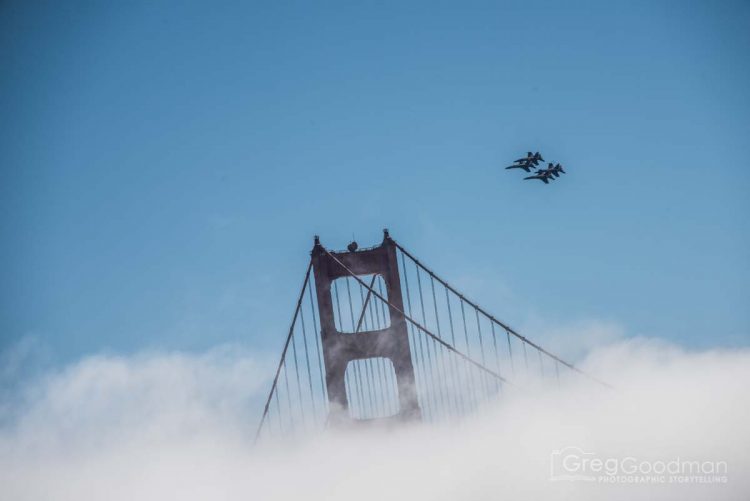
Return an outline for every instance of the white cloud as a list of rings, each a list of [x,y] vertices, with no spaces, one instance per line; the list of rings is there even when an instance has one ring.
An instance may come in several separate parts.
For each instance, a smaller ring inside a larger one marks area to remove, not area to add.
[[[750,351],[688,351],[657,341],[636,338],[595,350],[582,365],[613,384],[616,391],[596,390],[589,385],[566,380],[563,387],[509,392],[497,406],[456,426],[412,426],[393,431],[332,433],[295,444],[267,444],[256,449],[251,446],[260,398],[272,365],[226,348],[202,354],[144,354],[128,357],[91,356],[39,382],[29,394],[17,422],[0,431],[0,498],[18,500],[139,500],[408,499],[745,499],[749,491],[750,398],[746,389],[750,376]],[[651,460],[688,459],[728,462],[727,484],[605,485],[593,482],[550,482],[550,453],[567,446],[575,446],[603,457],[634,457]]]
[[[535,316],[523,326],[522,332],[534,333],[533,339],[550,351],[567,360],[577,361],[597,347],[608,345],[625,338],[625,328],[616,322],[598,319],[583,319],[567,323],[558,322],[554,323]]]

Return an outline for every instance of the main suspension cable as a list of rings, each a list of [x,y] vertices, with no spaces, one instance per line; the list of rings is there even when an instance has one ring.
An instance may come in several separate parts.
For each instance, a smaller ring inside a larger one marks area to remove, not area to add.
[[[413,261],[427,273],[434,278],[449,290],[458,296],[468,304],[476,309],[492,321],[496,323],[508,332],[536,349],[547,356],[599,384],[608,388],[613,389],[611,385],[583,371],[572,364],[558,357],[514,330],[509,326],[496,318],[477,304],[467,298],[447,282],[441,278],[400,245],[399,243],[391,239],[397,248],[405,255]]]

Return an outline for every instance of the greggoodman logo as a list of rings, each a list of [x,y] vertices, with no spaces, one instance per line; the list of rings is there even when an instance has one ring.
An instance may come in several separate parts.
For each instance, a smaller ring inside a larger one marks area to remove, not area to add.
[[[570,446],[552,452],[550,456],[551,481],[580,481],[604,483],[647,483],[724,484],[728,482],[728,466],[726,461],[704,460],[688,460],[678,457],[666,459],[646,460],[632,456],[618,457],[606,457],[593,452],[587,452],[578,447]]]

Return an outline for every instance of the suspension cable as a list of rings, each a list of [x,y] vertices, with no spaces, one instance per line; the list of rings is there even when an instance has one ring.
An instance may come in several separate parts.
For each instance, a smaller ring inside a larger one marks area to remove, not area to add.
[[[302,287],[297,302],[288,334],[286,339],[269,394],[264,407],[264,411],[255,436],[254,442],[257,442],[268,412],[270,403],[277,386],[278,378],[285,359],[286,353],[293,335],[294,329],[304,295],[306,289],[309,281],[310,273],[312,266],[312,259],[308,265]]]
[[[446,281],[441,278],[428,268],[415,257],[394,240],[390,239],[401,252],[412,260],[428,274],[433,277],[445,287],[465,301],[471,306],[475,308],[485,316],[502,327],[508,332],[533,347],[572,370],[577,372],[598,383],[603,386],[613,389],[611,385],[583,371],[572,364],[558,357],[514,330],[509,326],[496,318],[477,304],[467,298]]]

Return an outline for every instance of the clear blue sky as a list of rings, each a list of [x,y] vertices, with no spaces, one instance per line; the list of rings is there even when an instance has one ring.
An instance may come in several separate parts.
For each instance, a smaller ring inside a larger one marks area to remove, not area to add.
[[[598,318],[624,325],[629,335],[661,336],[689,346],[750,345],[750,4],[746,2],[525,2],[405,2],[373,3],[131,2],[3,2],[0,11],[0,350],[29,335],[41,341],[62,361],[95,351],[126,352],[153,348],[198,350],[229,341],[277,352],[290,316],[315,233],[331,248],[344,248],[353,233],[363,246],[379,242],[383,226],[424,261],[513,326],[525,326],[531,317],[562,325]],[[550,185],[521,181],[522,175],[501,168],[530,148],[566,165],[569,174]]]

